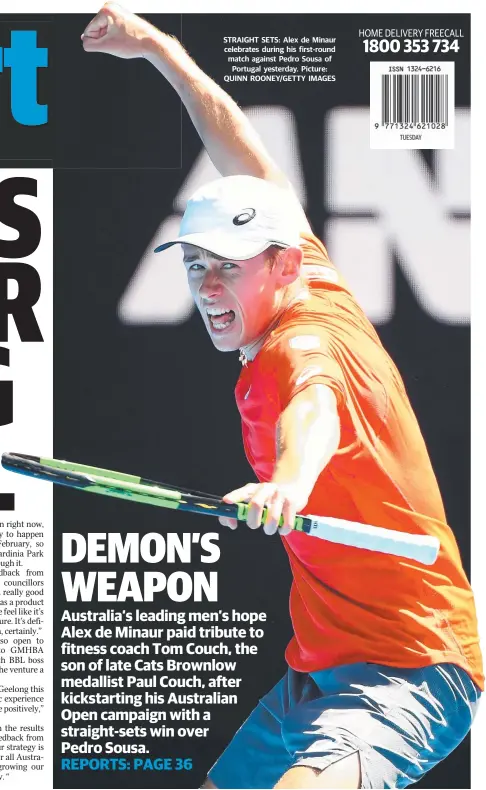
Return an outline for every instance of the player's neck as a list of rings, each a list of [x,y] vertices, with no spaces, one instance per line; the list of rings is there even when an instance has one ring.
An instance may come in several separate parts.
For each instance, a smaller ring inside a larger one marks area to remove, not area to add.
[[[244,365],[251,361],[253,361],[259,351],[262,347],[270,333],[275,329],[284,313],[287,309],[299,296],[303,289],[303,285],[300,279],[289,287],[286,291],[281,303],[276,312],[274,317],[260,337],[254,341],[240,348],[240,362]]]

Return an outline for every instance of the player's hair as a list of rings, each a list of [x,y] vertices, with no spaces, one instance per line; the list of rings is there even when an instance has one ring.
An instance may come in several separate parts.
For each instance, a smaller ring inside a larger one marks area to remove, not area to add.
[[[278,259],[280,254],[284,248],[278,245],[272,245],[266,249],[266,258],[265,262],[268,264],[270,271],[272,271]]]

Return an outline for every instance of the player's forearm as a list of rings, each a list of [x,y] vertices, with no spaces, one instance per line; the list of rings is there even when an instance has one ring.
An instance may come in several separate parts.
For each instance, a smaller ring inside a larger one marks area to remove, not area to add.
[[[226,92],[201,70],[185,51],[180,42],[154,28],[153,33],[144,45],[146,58],[163,74],[180,96],[200,137],[214,165],[223,176],[234,175],[249,175],[288,185],[287,179],[271,160],[255,130],[242,111]]]
[[[316,385],[308,388],[294,397],[280,418],[277,430],[277,459],[272,479],[273,483],[290,486],[299,492],[299,499],[307,501],[319,476],[338,448],[340,437],[340,427],[335,394],[325,385]]]

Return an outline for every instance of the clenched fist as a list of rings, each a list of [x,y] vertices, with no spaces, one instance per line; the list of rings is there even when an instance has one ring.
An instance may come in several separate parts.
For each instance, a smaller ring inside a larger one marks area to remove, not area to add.
[[[81,37],[85,51],[90,52],[99,52],[113,55],[125,59],[140,58],[146,55],[149,45],[159,33],[150,23],[124,9],[116,3],[107,2],[88,25]]]

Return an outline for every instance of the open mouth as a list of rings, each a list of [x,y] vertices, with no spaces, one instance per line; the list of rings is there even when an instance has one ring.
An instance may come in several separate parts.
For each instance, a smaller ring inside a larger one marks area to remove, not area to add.
[[[212,330],[216,333],[220,333],[228,329],[234,321],[236,317],[234,311],[223,308],[211,308],[207,310],[208,319]]]

